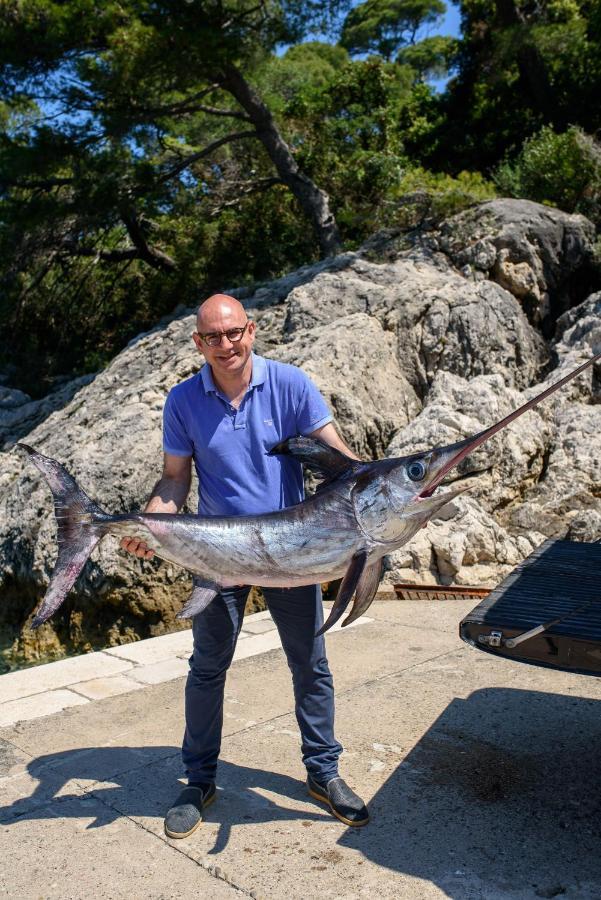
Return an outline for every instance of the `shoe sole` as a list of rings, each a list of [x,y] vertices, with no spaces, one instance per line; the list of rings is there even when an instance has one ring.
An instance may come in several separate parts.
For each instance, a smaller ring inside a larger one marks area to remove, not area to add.
[[[202,814],[199,820],[191,829],[186,832],[171,832],[165,825],[164,829],[167,836],[173,839],[182,839],[187,837],[194,833],[203,822]],[[203,805],[202,808],[203,812],[209,806],[213,803],[216,798],[214,793]]]
[[[323,803],[329,807],[331,812],[338,820],[351,827],[362,827],[369,823],[369,815],[367,818],[360,820],[350,820],[338,812],[333,806],[330,800],[325,796],[319,794],[309,787],[307,787],[309,795],[316,800]]]

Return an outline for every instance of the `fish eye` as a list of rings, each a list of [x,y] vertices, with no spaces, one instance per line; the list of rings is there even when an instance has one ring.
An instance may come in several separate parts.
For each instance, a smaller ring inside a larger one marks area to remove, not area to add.
[[[419,461],[413,461],[406,467],[406,471],[409,478],[414,481],[421,481],[425,477],[426,471],[426,467],[423,462]]]

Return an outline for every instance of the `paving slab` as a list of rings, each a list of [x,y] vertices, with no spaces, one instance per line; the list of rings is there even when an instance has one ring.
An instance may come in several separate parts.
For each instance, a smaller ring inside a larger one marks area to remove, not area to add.
[[[271,619],[264,619],[257,621],[246,620],[244,624],[244,630],[249,633],[254,634],[261,634],[266,632],[275,628],[275,625]]]
[[[178,898],[202,896],[217,900],[233,900],[245,895],[208,871],[164,840],[157,839],[142,826],[134,823],[93,797],[88,795],[56,802],[39,811],[36,818],[24,818],[3,829],[3,849],[0,861],[0,895],[23,900],[64,900],[68,898],[100,898],[108,900],[139,898]]]
[[[186,652],[190,655],[192,648],[192,632],[189,628],[174,633],[125,644],[117,647],[107,648],[104,652],[114,657],[132,662],[146,665],[165,660]]]
[[[246,889],[267,897],[441,897],[534,900],[538,897],[598,898],[601,894],[601,859],[596,849],[601,835],[600,805],[601,763],[597,749],[601,688],[596,680],[515,667],[519,673],[507,687],[508,668],[496,660],[480,662],[480,655],[466,648],[448,654],[445,662],[425,663],[345,692],[338,698],[339,734],[346,748],[341,767],[349,782],[369,800],[373,821],[367,829],[348,829],[331,819],[305,795],[292,714],[248,728],[223,740],[219,798],[186,851],[199,861],[214,856],[228,876],[243,882]],[[176,759],[151,765],[146,772],[163,804],[169,802],[169,782],[178,772]],[[125,778],[116,801],[123,812],[136,818],[146,789],[133,778]],[[161,832],[159,809],[146,820],[149,828]],[[486,673],[492,685],[482,688],[482,674]]]
[[[384,621],[401,625],[405,624],[414,627],[419,624],[426,637],[432,630],[442,631],[450,635],[456,635],[459,642],[458,633],[459,623],[479,602],[475,599],[454,599],[450,600],[427,601],[401,600],[372,604],[369,610],[369,616],[379,621]]]
[[[69,690],[54,690],[3,703],[0,707],[0,727],[10,725],[20,720],[25,719],[29,720],[47,716],[69,707],[81,705],[88,702],[86,697]]]
[[[77,681],[85,681],[97,677],[103,677],[124,672],[132,668],[131,662],[118,659],[102,651],[96,652],[5,674],[0,677],[0,704],[16,699],[51,690],[64,687]]]
[[[149,665],[137,667],[131,671],[131,678],[144,684],[157,684],[186,676],[189,670],[188,661],[176,657],[172,659],[168,659]]]
[[[135,747],[140,741],[149,747],[170,745],[177,754],[184,728],[184,677],[166,683],[144,688],[143,701],[134,703],[125,695],[95,702],[89,706],[65,711],[61,717],[19,722],[12,731],[18,736],[18,746],[33,756],[53,751],[62,753],[112,741]],[[456,634],[436,633],[426,642],[419,628],[373,621],[360,627],[349,627],[326,635],[327,652],[338,693],[369,680],[415,665],[461,645]],[[229,671],[226,683],[224,734],[230,734],[253,724],[289,713],[294,707],[290,673],[278,642],[277,648],[259,655],[237,660]],[[259,635],[248,639],[262,642],[267,636]]]
[[[115,696],[142,688],[142,684],[132,678],[125,675],[115,675],[110,677],[94,679],[71,686],[71,690],[91,700],[100,700]]]

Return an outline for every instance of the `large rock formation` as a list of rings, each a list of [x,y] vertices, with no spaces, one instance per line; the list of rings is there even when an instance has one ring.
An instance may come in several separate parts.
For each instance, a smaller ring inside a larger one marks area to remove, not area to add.
[[[540,300],[563,309],[569,306],[567,288],[590,263],[591,226],[585,220],[522,201],[495,201],[448,221],[438,234],[407,249],[385,234],[359,250],[306,267],[253,292],[239,292],[258,325],[257,349],[271,357],[303,366],[323,391],[348,442],[365,458],[402,454],[459,439],[492,423],[601,348],[601,294],[596,294],[560,316],[554,341],[545,340],[536,326],[545,317],[534,314],[508,265],[520,266],[522,253],[535,277]],[[5,410],[4,451],[0,455],[0,607],[5,625],[14,628],[16,651],[29,660],[41,652],[81,649],[135,639],[174,627],[174,617],[189,589],[189,577],[168,564],[141,562],[118,551],[116,539],[103,539],[60,612],[34,634],[24,627],[48,581],[56,551],[50,493],[34,468],[11,443],[18,437],[65,464],[90,496],[112,513],[141,507],[159,474],[161,462],[161,409],[169,388],[198,369],[201,361],[190,338],[195,319],[189,310],[133,342],[90,382],[66,386],[62,394],[31,407],[26,398],[17,398],[29,420],[17,416],[19,405]],[[601,537],[600,473],[601,413],[599,384],[591,370],[475,453],[463,466],[476,473],[472,491],[450,504],[428,528],[390,558],[387,578],[427,582],[495,583],[548,535],[569,535],[579,540]]]

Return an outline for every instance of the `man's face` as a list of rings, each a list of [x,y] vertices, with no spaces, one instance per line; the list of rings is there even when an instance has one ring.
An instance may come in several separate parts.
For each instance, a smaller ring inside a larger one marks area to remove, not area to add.
[[[241,373],[250,357],[255,338],[256,324],[248,320],[243,309],[231,308],[225,303],[211,310],[204,310],[200,316],[197,324],[198,332],[194,333],[193,338],[198,350],[205,356],[206,360],[217,374],[231,375]],[[224,333],[221,338],[221,343],[216,346],[209,346],[205,340],[200,335],[209,335],[227,331],[234,328],[243,328],[247,326],[242,338],[236,342],[230,341]]]

